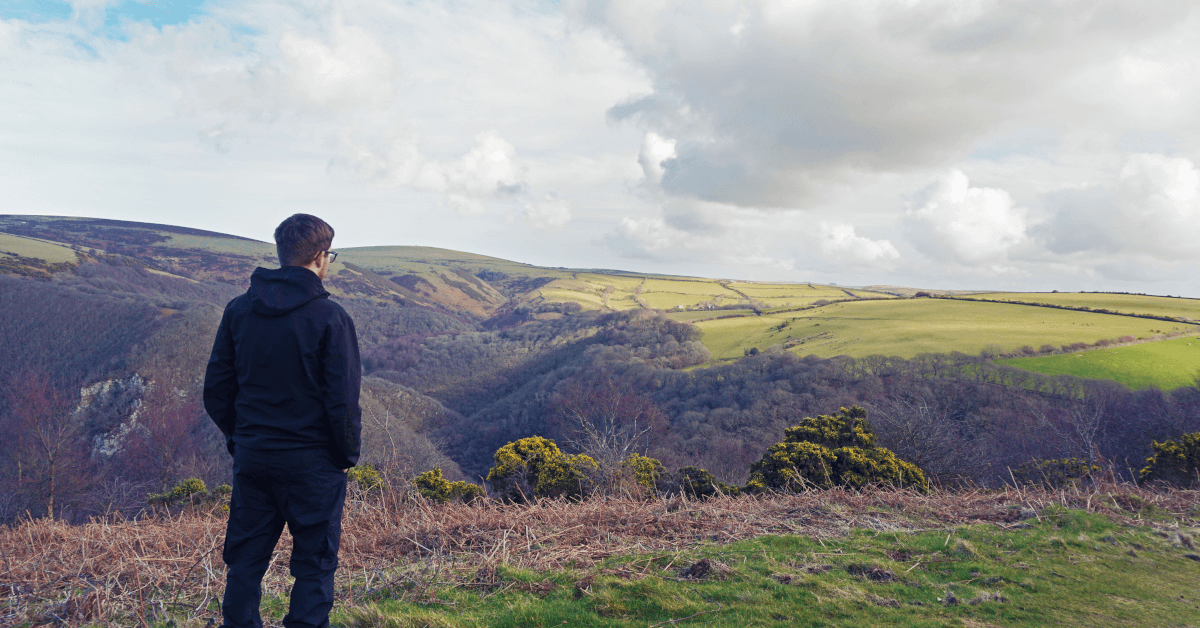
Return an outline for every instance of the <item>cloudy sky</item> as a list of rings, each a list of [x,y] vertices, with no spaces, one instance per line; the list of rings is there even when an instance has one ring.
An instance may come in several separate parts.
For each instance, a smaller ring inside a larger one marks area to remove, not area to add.
[[[290,212],[316,213],[335,225],[337,247],[417,243],[553,266],[616,268],[715,277],[959,288],[1118,290],[1200,296],[1200,7],[1192,0],[1091,1],[1015,0],[546,0],[266,1],[252,0],[16,0],[0,5],[0,213],[75,215],[171,223],[265,239]]]

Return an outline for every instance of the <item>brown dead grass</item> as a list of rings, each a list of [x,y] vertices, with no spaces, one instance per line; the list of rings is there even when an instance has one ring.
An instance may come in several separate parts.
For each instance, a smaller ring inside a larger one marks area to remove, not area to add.
[[[678,497],[647,501],[600,497],[577,503],[546,501],[521,506],[490,502],[439,505],[411,495],[356,495],[347,505],[337,581],[339,598],[349,604],[360,598],[403,595],[436,603],[431,586],[449,581],[493,591],[497,582],[475,582],[479,573],[495,573],[496,564],[539,570],[585,569],[612,555],[680,552],[702,543],[726,543],[769,534],[796,534],[818,537],[842,536],[855,529],[895,532],[937,529],[985,522],[1007,527],[1021,525],[1021,511],[1037,513],[1052,504],[1102,513],[1131,524],[1150,508],[1165,521],[1195,519],[1200,492],[1109,484],[1085,490],[1057,491],[1018,489],[938,492],[928,495],[892,490],[853,491],[833,490],[792,494],[691,501]],[[0,529],[0,625],[55,625],[140,626],[168,616],[192,619],[213,615],[208,608],[223,592],[224,567],[220,558],[225,524],[224,513],[214,510],[132,520],[97,521],[74,526],[55,521],[35,520]],[[287,593],[290,539],[285,531],[264,584],[265,596]]]

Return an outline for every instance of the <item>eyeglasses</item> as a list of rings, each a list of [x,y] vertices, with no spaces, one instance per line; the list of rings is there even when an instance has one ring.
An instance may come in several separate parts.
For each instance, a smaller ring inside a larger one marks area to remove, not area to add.
[[[332,263],[337,259],[338,255],[337,251],[328,250],[324,252],[329,256],[329,262]]]

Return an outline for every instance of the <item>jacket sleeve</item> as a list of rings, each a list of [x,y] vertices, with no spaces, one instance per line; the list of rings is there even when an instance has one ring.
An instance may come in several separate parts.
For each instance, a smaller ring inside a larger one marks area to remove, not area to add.
[[[203,397],[205,411],[225,436],[227,449],[232,456],[234,450],[233,435],[236,422],[235,402],[239,391],[239,387],[235,365],[235,350],[230,325],[230,316],[228,306],[221,320],[205,375]]]
[[[322,359],[324,374],[324,384],[323,397],[332,432],[334,461],[341,468],[349,468],[356,464],[360,455],[361,423],[361,410],[359,404],[361,381],[361,368],[358,342],[354,325],[350,316],[344,313],[332,322],[328,329]]]

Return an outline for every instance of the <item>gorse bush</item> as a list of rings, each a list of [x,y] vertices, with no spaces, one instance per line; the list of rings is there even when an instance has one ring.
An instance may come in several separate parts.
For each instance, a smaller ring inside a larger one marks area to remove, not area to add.
[[[387,487],[386,482],[376,468],[369,464],[351,467],[348,472],[349,479],[355,482],[360,489],[369,491],[372,490],[386,490]]]
[[[443,478],[441,468],[436,468],[418,475],[412,482],[418,489],[422,496],[443,503],[451,501],[470,502],[479,497],[483,497],[485,493],[482,487],[463,481],[450,481]]]
[[[667,474],[660,460],[634,453],[630,455],[622,464],[623,469],[632,476],[637,487],[641,488],[643,493],[651,495],[661,492],[663,481]]]
[[[1053,489],[1076,486],[1081,482],[1102,470],[1099,466],[1091,464],[1085,460],[1077,458],[1033,460],[1024,463],[1013,470],[1014,481],[1023,484],[1042,486]]]
[[[750,468],[751,476],[746,488],[750,492],[765,490],[800,490],[807,486],[822,488],[845,486],[858,489],[871,484],[884,484],[927,491],[928,483],[922,470],[914,464],[898,459],[892,451],[876,445],[876,438],[863,408],[855,406],[849,409],[843,408],[836,414],[805,418],[800,424],[785,431],[785,440],[774,445]]]
[[[1140,476],[1143,481],[1164,483],[1187,487],[1200,485],[1200,432],[1183,435],[1179,441],[1152,442],[1151,446],[1155,454],[1147,459],[1147,466],[1140,471]]]
[[[584,496],[587,478],[598,469],[598,464],[591,458],[585,455],[572,455],[563,453],[553,441],[539,436],[532,436],[508,443],[494,453],[494,464],[486,477],[493,489],[502,499],[519,502],[535,497],[559,497],[578,498]]]
[[[738,495],[741,491],[737,486],[731,486],[719,481],[712,473],[704,469],[692,466],[686,466],[679,469],[675,474],[679,492],[690,498],[708,498],[719,494],[732,495]]]
[[[229,496],[232,492],[231,486],[226,484],[217,485],[210,493],[204,481],[198,478],[189,478],[181,481],[169,491],[159,494],[153,494],[149,496],[148,503],[153,506],[159,505],[166,506],[189,504],[208,504]]]
[[[180,482],[171,490],[165,493],[152,495],[148,501],[153,504],[174,504],[191,499],[207,497],[209,495],[206,484],[203,480],[196,478],[189,478]]]

